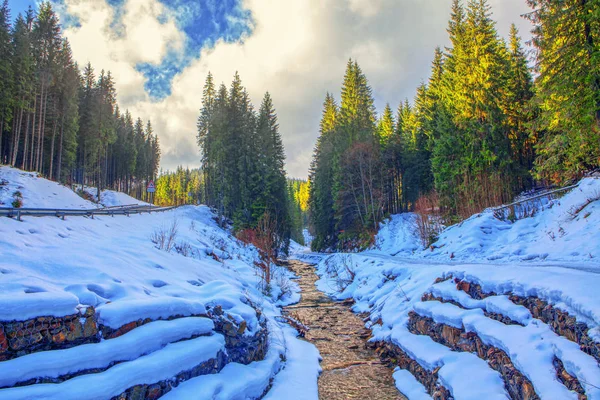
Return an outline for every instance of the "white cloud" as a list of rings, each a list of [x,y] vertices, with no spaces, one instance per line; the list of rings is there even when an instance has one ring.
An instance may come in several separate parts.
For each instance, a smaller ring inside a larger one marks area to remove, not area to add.
[[[356,58],[368,77],[380,110],[387,101],[394,107],[406,97],[412,97],[418,84],[427,79],[434,48],[447,43],[446,28],[450,5],[449,0],[291,0],[281,1],[245,0],[243,6],[251,11],[255,24],[253,32],[240,43],[217,42],[213,48],[202,50],[198,58],[173,79],[172,95],[159,102],[153,102],[143,90],[144,78],[134,67],[137,62],[159,63],[169,48],[182,50],[185,39],[170,16],[165,24],[159,24],[156,18],[166,10],[157,0],[126,0],[123,24],[126,34],[120,38],[110,34],[109,25],[113,17],[111,8],[102,0],[66,0],[68,11],[81,19],[82,28],[66,30],[77,60],[84,62],[90,61],[98,68],[111,69],[118,83],[119,101],[135,115],[151,119],[160,137],[163,150],[163,167],[172,169],[178,164],[198,166],[199,156],[195,141],[196,120],[201,103],[202,86],[207,73],[211,70],[218,82],[224,81],[228,85],[237,69],[256,106],[267,89],[273,96],[288,157],[288,170],[291,175],[301,177],[306,175],[318,130],[322,102],[327,91],[338,93],[348,57]],[[519,15],[528,10],[523,0],[493,0],[493,5],[500,33],[507,34],[510,22],[517,22],[526,27]]]

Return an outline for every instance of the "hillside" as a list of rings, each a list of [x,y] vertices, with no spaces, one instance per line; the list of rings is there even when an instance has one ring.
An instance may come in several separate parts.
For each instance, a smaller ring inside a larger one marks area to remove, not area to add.
[[[227,231],[219,228],[209,208],[186,206],[168,212],[126,216],[85,218],[24,217],[22,222],[7,218],[0,219],[0,377],[0,399],[56,398],[67,399],[104,399],[122,395],[133,398],[143,392],[148,398],[159,394],[169,398],[188,398],[187,393],[195,393],[193,398],[228,399],[244,396],[259,397],[272,384],[274,394],[282,381],[289,387],[302,387],[302,393],[316,393],[316,377],[318,373],[318,354],[311,345],[297,340],[295,330],[277,320],[280,312],[276,305],[298,300],[297,287],[286,270],[277,268],[269,296],[265,297],[260,289],[263,285],[254,263],[259,260],[257,250],[238,241]],[[69,189],[31,174],[4,167],[0,171],[0,178],[3,182],[2,199],[5,203],[15,189],[22,192],[24,207],[96,208]],[[296,370],[293,381],[285,375]]]
[[[10,207],[15,198],[15,192],[20,192],[22,200],[22,207],[31,208],[40,208],[91,209],[101,207],[111,207],[129,205],[147,205],[148,203],[138,200],[124,193],[111,190],[102,190],[101,199],[98,203],[96,188],[85,186],[85,191],[93,201],[89,201],[74,193],[72,189],[53,181],[39,177],[37,173],[24,171],[6,166],[0,166],[0,207]],[[80,189],[79,185],[76,189]]]
[[[385,254],[413,258],[427,258],[443,261],[462,261],[479,262],[483,260],[498,261],[564,261],[597,262],[600,256],[600,179],[591,177],[581,180],[575,188],[559,198],[554,199],[544,198],[526,201],[521,205],[531,217],[517,219],[513,222],[510,218],[499,219],[494,215],[495,209],[488,209],[444,230],[430,248],[424,249],[417,236],[414,221],[416,217],[412,213],[395,215],[383,224],[376,238],[375,248]]]

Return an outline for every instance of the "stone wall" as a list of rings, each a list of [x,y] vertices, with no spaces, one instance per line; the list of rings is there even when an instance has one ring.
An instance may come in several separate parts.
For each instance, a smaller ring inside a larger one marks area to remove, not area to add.
[[[219,305],[211,310],[211,317],[215,324],[215,331],[221,333],[225,338],[226,347],[230,362],[235,362],[243,364],[248,364],[253,361],[261,360],[266,356],[268,333],[266,327],[266,321],[257,309],[257,314],[261,323],[259,330],[253,335],[245,335],[247,327],[245,320],[239,324],[235,323],[233,317],[224,313]]]
[[[88,307],[79,313],[62,317],[40,317],[24,321],[14,321],[0,322],[0,362],[41,351],[65,349],[88,343],[98,343],[102,337],[109,340],[120,336],[152,321],[151,319],[142,319],[128,323],[116,329],[101,325],[97,320],[97,316],[93,307]],[[203,362],[191,370],[183,372],[172,378],[149,385],[136,385],[113,399],[128,400],[157,399],[184,381],[202,375],[218,373],[227,363],[234,362],[246,364],[264,359],[268,349],[268,333],[264,316],[256,309],[260,323],[258,331],[250,336],[247,331],[246,322],[236,323],[234,318],[218,306],[209,310],[208,314],[195,316],[213,319],[216,331],[225,337],[226,352],[219,352],[216,358]],[[82,375],[101,372],[115,365],[114,363],[105,368],[81,371],[52,379],[40,377],[25,382],[21,382],[16,386],[23,386],[41,383],[58,383]],[[173,316],[169,320],[180,318],[180,316]]]
[[[0,361],[8,360],[28,354],[41,351],[64,349],[86,343],[91,343],[100,341],[98,324],[96,318],[95,309],[90,306],[76,314],[60,317],[45,316],[23,321],[12,321],[0,322]]]
[[[393,367],[397,367],[409,371],[425,388],[434,400],[453,400],[451,392],[439,383],[438,374],[439,368],[432,371],[427,370],[407,354],[399,347],[389,342],[377,342],[372,345],[374,345],[382,360],[388,363]]]
[[[524,297],[515,295],[511,293],[505,293],[513,303],[523,306],[529,310],[534,318],[538,319],[549,325],[552,330],[559,335],[579,344],[581,350],[595,358],[600,364],[600,344],[592,339],[589,335],[589,327],[584,322],[578,322],[574,316],[569,315],[569,313],[559,309],[544,301],[536,297]],[[493,292],[484,292],[480,285],[464,280],[454,279],[458,289],[465,292],[475,299],[483,299],[490,296],[497,295]]]
[[[148,385],[137,385],[129,389],[123,393],[110,399],[112,400],[155,400],[169,392],[172,388],[177,387],[180,383],[199,376],[218,373],[227,363],[227,357],[223,352],[219,352],[216,358],[208,360],[202,363],[190,370],[185,371],[170,379],[161,381]]]
[[[422,316],[414,312],[410,312],[409,317],[408,328],[411,333],[421,335],[426,335],[430,337],[435,341],[446,346],[455,351],[469,352],[475,354],[480,358],[487,361],[490,367],[499,372],[501,377],[504,381],[505,387],[511,399],[520,400],[538,400],[539,396],[536,394],[532,384],[513,364],[509,356],[502,350],[495,347],[484,344],[480,338],[473,332],[467,332],[463,329],[456,328],[443,324],[438,324],[430,318]]]
[[[484,315],[489,318],[503,323],[507,325],[523,325],[508,317],[501,314],[490,312],[484,310]],[[452,304],[460,308],[465,309],[461,304],[453,300],[449,299],[444,299],[440,297],[435,296],[431,293],[427,293],[422,296],[421,301],[425,302],[426,301],[437,301],[443,303],[447,303]]]

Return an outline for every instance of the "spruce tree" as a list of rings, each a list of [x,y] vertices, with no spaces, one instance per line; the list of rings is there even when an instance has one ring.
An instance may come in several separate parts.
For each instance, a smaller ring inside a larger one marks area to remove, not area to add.
[[[310,223],[314,236],[311,246],[315,250],[322,250],[334,246],[336,239],[334,212],[334,202],[332,189],[333,183],[334,139],[338,116],[338,107],[332,95],[327,93],[323,106],[322,118],[320,124],[320,134],[314,152],[309,178],[310,186]]]
[[[5,142],[8,142],[6,133],[10,132],[10,126],[12,118],[12,106],[14,101],[13,72],[11,64],[12,54],[10,29],[10,11],[8,7],[8,0],[4,0],[0,7],[0,164],[6,162],[9,153],[8,146]]]
[[[537,71],[535,103],[541,109],[533,129],[546,132],[537,148],[536,170],[539,177],[555,182],[563,182],[580,175],[585,170],[600,166],[600,72],[600,0],[528,0],[528,4],[535,10],[528,16],[535,25],[533,43],[537,49]]]

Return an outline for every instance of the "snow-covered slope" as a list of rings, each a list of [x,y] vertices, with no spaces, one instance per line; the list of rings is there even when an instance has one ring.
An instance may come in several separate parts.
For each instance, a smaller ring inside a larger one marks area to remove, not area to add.
[[[134,205],[149,205],[149,203],[136,199],[130,196],[125,193],[111,190],[102,190],[100,197],[100,201],[98,201],[97,196],[97,189],[93,187],[88,187],[86,186],[84,190],[98,203],[105,207],[112,207]]]
[[[276,305],[297,301],[299,294],[287,271],[277,267],[270,296],[263,295],[256,248],[245,245],[217,225],[210,210],[204,206],[188,206],[165,212],[127,216],[84,218],[24,217],[22,222],[0,217],[0,351],[3,340],[1,324],[41,317],[62,317],[84,312],[90,305],[95,308],[98,323],[107,328],[116,330],[137,322],[139,326],[119,337],[67,349],[38,352],[3,361],[0,353],[0,388],[37,377],[48,377],[85,373],[58,384],[35,384],[28,386],[0,389],[0,399],[60,398],[109,398],[136,384],[147,384],[171,378],[217,356],[224,348],[223,337],[211,320],[203,317],[219,308],[228,319],[243,327],[243,337],[252,337],[266,323],[269,337],[266,358],[248,365],[230,364],[209,379],[203,376],[193,378],[169,393],[172,399],[257,398],[273,383],[277,387],[285,384],[299,392],[316,394],[316,377],[319,371],[317,351],[313,346],[299,341],[293,328],[275,321],[280,312]],[[21,190],[25,206],[67,208],[72,207],[91,208],[93,203],[86,202],[69,189],[24,172],[3,167],[1,177],[7,181],[4,191]],[[285,368],[304,371],[292,381],[281,378],[277,373]],[[161,237],[172,237],[172,244],[161,246]],[[236,376],[235,386],[227,386],[232,379],[233,370]],[[292,288],[292,292],[282,292],[282,287]]]
[[[386,254],[397,255],[410,255],[417,251],[422,249],[419,238],[416,233],[415,226],[417,217],[414,213],[394,214],[387,220],[381,224],[380,229],[376,237],[375,247]]]
[[[90,209],[97,208],[98,205],[84,199],[79,196],[69,188],[52,181],[38,177],[36,173],[24,171],[6,166],[0,166],[0,207],[11,207],[14,197],[15,192],[20,192],[22,196],[22,207],[31,208],[63,208]]]
[[[437,260],[470,261],[477,262],[483,260],[518,261],[540,260],[555,261],[597,261],[600,257],[600,178],[584,178],[577,187],[559,199],[549,201],[531,217],[519,219],[513,222],[496,218],[492,209],[477,214],[462,222],[446,229],[441,233],[437,242],[432,245],[433,250],[423,248],[414,232],[414,216],[410,214],[395,215],[383,225],[377,237],[376,246],[384,254],[422,258],[431,258]]]

